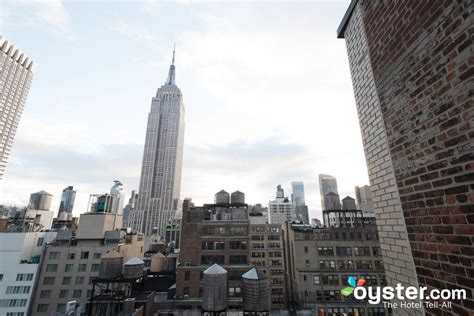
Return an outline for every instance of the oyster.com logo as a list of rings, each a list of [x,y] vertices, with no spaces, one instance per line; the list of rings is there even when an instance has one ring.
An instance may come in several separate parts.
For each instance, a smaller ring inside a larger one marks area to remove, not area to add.
[[[362,286],[364,285],[366,281],[364,279],[360,278],[356,280],[357,279],[353,276],[350,276],[347,280],[348,285],[351,285],[348,287],[344,287],[346,288],[342,289],[341,293],[346,297],[350,296],[354,291],[356,287]]]

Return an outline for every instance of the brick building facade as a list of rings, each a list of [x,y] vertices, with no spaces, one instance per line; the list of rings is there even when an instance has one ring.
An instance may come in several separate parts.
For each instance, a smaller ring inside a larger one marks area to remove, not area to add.
[[[452,310],[426,310],[428,314],[459,315],[470,315],[474,309],[473,293],[474,271],[472,267],[474,223],[474,156],[473,101],[472,97],[474,60],[472,38],[473,32],[472,1],[438,0],[426,1],[352,1],[338,31],[338,37],[345,38],[372,192],[388,284],[416,285],[413,280],[417,280],[420,286],[442,289],[467,289],[467,299],[454,301]],[[422,314],[422,310],[399,310],[396,314]]]

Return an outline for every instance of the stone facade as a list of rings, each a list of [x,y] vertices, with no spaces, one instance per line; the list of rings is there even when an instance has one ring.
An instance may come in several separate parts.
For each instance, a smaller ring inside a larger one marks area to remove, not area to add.
[[[344,297],[340,291],[347,285],[347,281],[350,276],[365,279],[367,286],[386,285],[380,247],[377,236],[377,229],[374,224],[362,227],[314,228],[308,225],[286,223],[285,228],[285,241],[288,293],[289,303],[299,309],[315,311],[319,315],[373,315],[386,315],[387,312],[382,303],[371,305],[366,302],[355,300],[351,297]]]
[[[437,0],[398,2],[354,1],[339,31],[339,36],[346,39],[354,90],[372,191],[388,284],[400,283],[411,286],[416,279],[420,285],[438,289],[463,288],[467,290],[467,300],[455,301],[451,310],[426,310],[428,314],[467,315],[474,310],[473,294],[474,272],[472,268],[473,244],[474,161],[473,130],[472,124],[473,110],[472,97],[474,61],[472,43],[472,3],[468,1]],[[397,314],[415,314],[422,311],[398,309]]]

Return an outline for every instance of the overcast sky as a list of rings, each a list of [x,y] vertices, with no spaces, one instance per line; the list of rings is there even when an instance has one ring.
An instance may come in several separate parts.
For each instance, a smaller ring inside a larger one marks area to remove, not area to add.
[[[38,64],[3,180],[0,180],[0,204],[27,204],[30,193],[44,189],[54,195],[52,210],[57,211],[62,188],[72,184],[78,190],[74,214],[85,213],[89,194],[109,192],[115,178],[123,181],[127,194],[138,186],[148,110],[155,90],[165,82],[174,42],[176,42],[176,81],[184,96],[186,124],[182,189],[182,197],[191,197],[198,204],[212,202],[214,193],[221,189],[245,191],[247,203],[266,203],[275,196],[275,185],[282,184],[288,194],[291,181],[304,181],[311,216],[320,216],[318,173],[327,173],[337,177],[341,197],[354,194],[354,186],[368,184],[367,173],[344,41],[336,38],[336,29],[350,1],[341,1],[197,3],[193,1],[163,2],[54,1],[48,2],[32,2],[23,0],[0,3],[0,32]]]

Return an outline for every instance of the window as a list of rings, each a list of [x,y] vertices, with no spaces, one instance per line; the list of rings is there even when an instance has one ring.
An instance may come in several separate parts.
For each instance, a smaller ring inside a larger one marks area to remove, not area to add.
[[[6,294],[28,294],[30,291],[31,286],[8,286],[6,290]]]
[[[67,259],[70,260],[71,260],[75,259],[75,255],[77,254],[73,253],[68,253]]]
[[[252,235],[251,240],[254,241],[262,241],[264,240],[264,236],[262,235]]]
[[[93,284],[93,279],[94,281],[95,277],[90,277],[89,280],[88,284],[91,285],[89,284]]]
[[[36,246],[38,247],[42,246],[44,242],[44,238],[43,237],[39,237],[41,238],[38,238]]]
[[[80,285],[84,284],[84,278],[83,276],[80,276],[76,277],[75,283],[76,285]]]
[[[247,264],[247,256],[245,255],[230,255],[229,258],[229,264]]]
[[[38,304],[37,309],[36,311],[39,312],[47,312],[48,310],[49,304]]]
[[[0,299],[0,307],[22,307],[26,306],[27,300],[28,299]]]
[[[269,235],[268,238],[269,241],[275,241],[280,240],[280,235]]]
[[[74,290],[73,294],[73,298],[80,298],[82,295],[82,290]]]
[[[190,271],[185,271],[184,277],[184,281],[189,281],[190,279]]]
[[[230,287],[229,290],[229,295],[230,297],[241,296],[241,288],[237,287]]]
[[[265,252],[252,252],[251,255],[252,258],[265,258]]]
[[[354,247],[354,255],[357,256],[369,256],[371,255],[369,247]]]
[[[320,283],[320,276],[318,275],[314,275],[313,278],[313,282],[315,285],[319,285]]]
[[[247,242],[243,241],[230,241],[229,243],[229,247],[230,249],[239,250],[246,250],[247,248]]]
[[[318,254],[321,256],[333,256],[334,254],[334,252],[333,247],[318,247]]]
[[[384,269],[382,261],[378,260],[374,260],[374,265],[375,269],[380,270]]]
[[[201,257],[201,264],[212,264],[216,263],[219,264],[224,264],[224,256],[214,255],[204,255],[202,256]]]
[[[341,292],[332,290],[330,291],[325,291],[323,292],[324,298],[327,301],[331,301],[340,300],[340,293]]]
[[[4,280],[3,279],[3,274],[0,274],[0,281]]]
[[[365,312],[364,307],[349,307],[347,310],[348,314],[346,315],[351,316],[365,315]]]
[[[85,272],[87,268],[87,264],[79,264],[78,267],[78,272]]]
[[[57,311],[64,312],[66,307],[66,304],[62,303],[61,303],[57,305]]]
[[[65,272],[72,272],[74,267],[74,264],[66,264],[65,267]]]
[[[57,272],[58,265],[56,264],[47,264],[46,268],[46,272]]]
[[[352,252],[351,247],[336,247],[336,252],[338,256],[352,256]]]
[[[323,275],[322,280],[323,278],[323,284],[326,285],[339,285],[339,276],[337,275]]]
[[[320,260],[320,269],[323,270],[334,270],[335,268],[335,261],[333,260]]]
[[[304,246],[304,252],[307,253],[308,253],[308,247],[306,246]]]
[[[91,297],[93,293],[93,291],[91,290],[87,290],[86,295],[86,297]]]
[[[93,259],[97,260],[100,259],[101,259],[101,255],[103,254],[100,253],[94,253],[93,255]]]
[[[381,256],[381,248],[379,247],[372,247],[372,252],[373,256]]]
[[[253,248],[251,249],[263,249],[265,248],[265,244],[263,243],[252,243],[251,247]]]
[[[89,257],[89,252],[87,251],[83,252],[81,252],[81,259],[88,259]]]
[[[7,311],[6,316],[25,316],[25,313],[23,312],[8,312]]]
[[[42,290],[40,293],[40,298],[43,299],[49,299],[51,296],[52,291],[50,290]]]
[[[364,270],[371,270],[373,269],[372,264],[373,263],[369,260],[358,260],[357,259],[356,264],[357,269]]]
[[[352,260],[338,260],[338,269],[341,270],[353,270],[354,268],[354,264]]]
[[[345,315],[345,309],[342,307],[328,307],[328,315]]]
[[[63,277],[62,284],[63,285],[69,285],[71,280],[71,277]]]
[[[224,250],[225,248],[225,242],[215,241],[203,241],[202,244],[202,250]]]
[[[368,315],[371,316],[383,316],[385,315],[385,311],[383,307],[371,307],[373,308],[368,308]]]
[[[53,285],[55,280],[55,277],[45,277],[43,281],[43,285]]]
[[[91,272],[95,272],[99,271],[100,267],[100,264],[92,264],[91,267]]]
[[[67,298],[68,296],[68,290],[61,290],[59,296],[61,298]]]
[[[17,274],[16,282],[17,281],[32,281],[33,279],[33,274]]]
[[[50,252],[49,254],[49,258],[50,260],[59,259],[60,257],[60,252]]]

